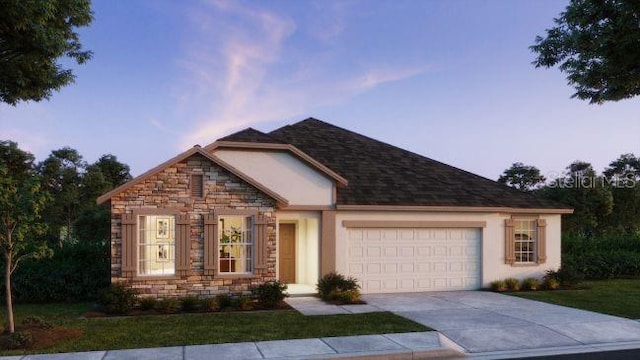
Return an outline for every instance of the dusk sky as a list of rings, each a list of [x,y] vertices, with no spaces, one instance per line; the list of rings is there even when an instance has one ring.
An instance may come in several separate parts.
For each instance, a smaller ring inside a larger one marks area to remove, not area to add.
[[[83,66],[72,65],[78,81],[53,95],[50,101],[22,103],[15,107],[0,103],[0,139],[11,139],[42,161],[51,151],[67,145],[78,150],[89,163],[103,154],[115,154],[136,176],[196,144],[206,145],[225,135],[250,126],[266,132],[311,116],[495,180],[513,161],[538,166],[546,174],[560,171],[577,158],[592,163],[599,172],[622,153],[640,154],[640,98],[595,106],[569,97],[574,92],[558,69],[534,69],[529,48],[565,7],[568,1],[470,1],[219,1],[109,0],[93,2],[94,22],[80,31],[82,45],[94,53],[92,60]]]

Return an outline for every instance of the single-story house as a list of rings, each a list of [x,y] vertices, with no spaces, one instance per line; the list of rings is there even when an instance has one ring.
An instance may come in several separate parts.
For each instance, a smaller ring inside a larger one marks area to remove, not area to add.
[[[108,203],[111,210],[111,282],[127,282],[144,294],[152,296],[210,296],[221,293],[240,294],[265,281],[275,279],[290,284],[290,291],[312,291],[318,279],[324,274],[334,271],[357,278],[364,293],[407,292],[476,289],[488,286],[491,281],[511,277],[541,277],[546,270],[559,268],[561,252],[561,215],[573,212],[569,208],[531,194],[518,191],[488,179],[318,120],[312,118],[266,133],[249,128],[222,138],[204,147],[196,146],[98,198],[98,203]]]

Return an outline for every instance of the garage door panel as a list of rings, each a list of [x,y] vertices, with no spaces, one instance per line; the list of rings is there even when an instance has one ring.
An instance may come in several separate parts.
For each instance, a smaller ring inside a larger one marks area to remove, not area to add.
[[[364,293],[387,292],[399,292],[477,289],[480,285],[480,251],[481,229],[419,229],[401,228],[399,229],[348,229],[348,263],[349,275],[358,278]]]

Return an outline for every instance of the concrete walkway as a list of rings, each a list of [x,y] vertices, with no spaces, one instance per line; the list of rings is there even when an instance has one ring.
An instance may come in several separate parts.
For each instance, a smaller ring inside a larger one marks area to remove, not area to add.
[[[335,358],[382,359],[446,358],[461,357],[461,354],[441,345],[438,332],[430,332],[334,337],[288,340],[235,343],[156,348],[50,354],[4,357],[0,360],[145,360],[205,360],[280,359],[326,359]]]
[[[455,292],[365,295],[364,299],[372,306],[391,312],[435,329],[460,346],[465,352],[474,353],[524,352],[528,350],[547,350],[555,348],[570,348],[576,350],[589,347],[634,346],[640,346],[640,323],[633,320],[529,300],[495,293],[478,291],[461,291]]]

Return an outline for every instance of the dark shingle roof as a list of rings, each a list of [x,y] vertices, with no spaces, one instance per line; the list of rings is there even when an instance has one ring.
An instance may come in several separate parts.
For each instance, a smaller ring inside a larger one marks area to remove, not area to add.
[[[249,142],[254,143],[283,143],[283,142],[253,128],[247,128],[219,139],[219,141]]]
[[[500,207],[558,209],[566,207],[540,197],[513,189],[499,183],[396,147],[312,118],[274,130],[268,136],[293,145],[347,179],[349,185],[338,189],[338,205],[384,205],[431,206]]]

